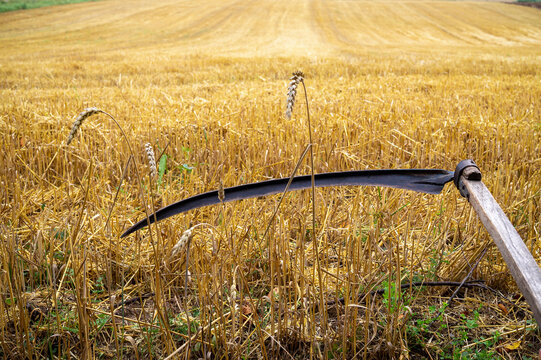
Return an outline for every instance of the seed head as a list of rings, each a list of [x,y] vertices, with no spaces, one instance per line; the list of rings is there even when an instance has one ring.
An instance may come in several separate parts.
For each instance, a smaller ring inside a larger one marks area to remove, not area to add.
[[[297,71],[292,74],[288,88],[287,99],[287,106],[285,115],[287,119],[291,119],[293,107],[295,103],[295,96],[296,98],[298,84],[303,81],[304,75],[302,71]]]
[[[230,292],[229,299],[231,306],[232,311],[237,311],[239,307],[237,303],[236,304],[237,295],[236,280],[234,276],[233,278],[233,282],[230,288]]]
[[[237,296],[236,282],[234,278],[233,283],[230,288],[230,297],[232,301],[235,301]]]
[[[178,241],[174,246],[172,250],[171,257],[173,257],[182,251],[186,245],[193,237],[193,227],[188,229],[183,233]]]
[[[237,285],[233,284],[230,289],[231,299],[234,301],[235,300],[237,295],[236,286]]]
[[[91,108],[87,108],[82,112],[80,113],[73,124],[73,125],[67,140],[66,145],[69,145],[75,136],[79,128],[84,120],[89,117],[95,114],[102,112],[103,111],[95,107],[89,107]]]
[[[225,193],[222,181],[220,180],[219,184],[218,195],[218,196],[219,199],[222,204],[225,199]]]
[[[144,145],[147,156],[149,163],[150,173],[152,177],[155,177],[157,173],[157,169],[154,151],[150,143],[147,143]]]

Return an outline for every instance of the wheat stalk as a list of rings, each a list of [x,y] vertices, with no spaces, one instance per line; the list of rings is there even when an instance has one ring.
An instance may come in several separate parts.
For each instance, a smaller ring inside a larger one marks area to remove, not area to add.
[[[288,88],[287,99],[287,106],[285,115],[287,119],[291,119],[293,107],[295,103],[295,99],[296,97],[298,84],[304,79],[304,75],[302,71],[297,71],[292,74]]]
[[[86,108],[84,111],[79,114],[72,126],[70,133],[66,142],[66,145],[69,145],[74,138],[78,130],[82,124],[84,120],[93,115],[98,113],[103,112],[103,111],[95,107],[89,107],[91,108]]]
[[[327,331],[327,314],[324,307],[324,302],[322,289],[323,289],[321,265],[319,258],[319,248],[315,232],[316,232],[316,209],[315,184],[314,165],[313,142],[311,123],[307,93],[304,78],[304,73],[301,71],[294,71],[290,80],[288,91],[286,115],[287,119],[291,118],[293,108],[297,91],[298,84],[302,84],[306,103],[307,121],[309,137],[310,155],[311,183],[312,211],[312,231],[311,233],[312,241],[316,255],[316,265],[313,269],[315,278],[315,272],[317,269],[317,277],[320,289],[319,294],[319,299],[321,308],[323,311],[324,324],[323,331],[326,335]],[[325,340],[325,350],[328,346],[328,342]]]
[[[151,177],[155,177],[157,173],[157,168],[154,151],[151,144],[149,143],[144,144],[145,149],[145,153],[146,152],[149,164],[150,171]]]

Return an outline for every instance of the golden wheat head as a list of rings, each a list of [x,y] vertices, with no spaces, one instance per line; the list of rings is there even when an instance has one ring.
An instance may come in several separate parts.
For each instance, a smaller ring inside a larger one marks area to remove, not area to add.
[[[95,107],[89,107],[91,108],[86,108],[84,111],[79,114],[72,126],[70,133],[66,142],[66,145],[69,145],[74,138],[79,128],[85,119],[95,114],[102,112],[103,111]]]
[[[193,231],[194,227],[192,227],[183,232],[183,233],[176,244],[174,246],[171,253],[171,257],[173,257],[180,253],[185,247],[188,243],[193,237]]]
[[[152,177],[155,177],[157,173],[157,168],[154,151],[151,144],[147,143],[144,145],[148,160],[149,163],[150,173]]]
[[[304,79],[304,75],[302,71],[297,71],[292,74],[288,88],[287,99],[287,106],[285,115],[287,119],[291,119],[293,107],[295,103],[295,99],[296,97],[298,84]]]

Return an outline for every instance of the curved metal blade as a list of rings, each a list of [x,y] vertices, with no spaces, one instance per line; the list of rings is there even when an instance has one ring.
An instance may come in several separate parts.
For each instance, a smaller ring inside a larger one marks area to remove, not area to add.
[[[446,183],[452,181],[454,173],[450,171],[438,169],[391,169],[387,170],[371,170],[325,173],[315,175],[315,187],[344,186],[379,186],[406,189],[425,193],[436,194],[440,193]],[[120,237],[124,237],[150,224],[193,209],[220,203],[217,190],[196,195],[172,204],[160,209],[153,214],[137,223],[124,232]],[[224,189],[224,202],[228,202],[245,199],[281,193],[285,190],[289,178],[283,178],[242,185]],[[289,187],[289,191],[311,188],[311,175],[296,176]]]

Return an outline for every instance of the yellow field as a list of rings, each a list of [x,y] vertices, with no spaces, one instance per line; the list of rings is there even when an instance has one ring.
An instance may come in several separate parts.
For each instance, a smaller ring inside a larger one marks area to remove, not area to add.
[[[122,240],[118,236],[146,213],[204,191],[290,175],[309,141],[304,94],[298,93],[292,121],[284,118],[288,80],[294,70],[304,71],[313,133],[315,172],[394,168],[438,168],[453,170],[460,160],[472,157],[482,170],[485,182],[536,258],[541,261],[541,10],[491,1],[350,1],[328,0],[162,1],[108,0],[0,14],[0,218],[1,358],[75,357],[80,358],[164,358],[175,351],[177,357],[211,358],[435,358],[447,356],[520,358],[537,356],[540,341],[530,309],[522,299],[498,251],[466,201],[450,183],[440,196],[380,188],[317,189],[315,203],[316,247],[313,240],[311,191],[296,192],[285,197],[267,235],[263,236],[281,196],[230,203],[185,213]],[[402,293],[396,287],[418,281],[462,281],[486,248],[486,253],[468,280],[481,280],[504,295],[477,287],[469,288],[447,307],[443,305],[456,287],[409,287]],[[85,120],[71,145],[65,143],[75,118],[83,109],[95,106],[113,115],[126,135],[103,113]],[[160,177],[150,178],[144,143],[167,155]],[[186,251],[171,255],[182,233],[196,224],[187,262],[190,275],[186,277]],[[308,156],[297,173],[310,174]],[[384,297],[366,293],[385,288]],[[431,324],[440,309],[444,315]]]

